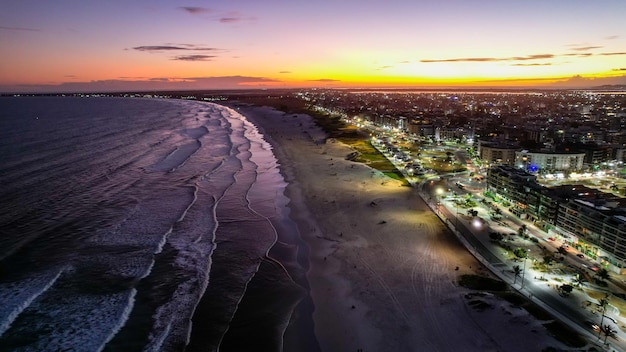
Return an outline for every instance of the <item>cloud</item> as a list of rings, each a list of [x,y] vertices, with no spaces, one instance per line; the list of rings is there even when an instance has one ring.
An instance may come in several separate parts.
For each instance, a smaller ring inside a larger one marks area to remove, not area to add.
[[[209,61],[217,56],[209,55],[181,55],[173,58],[170,60],[189,61]]]
[[[213,51],[219,49],[208,47],[198,47],[192,44],[180,44],[176,45],[165,45],[147,46],[143,46],[133,47],[132,49],[139,51],[151,52],[174,51]]]
[[[377,70],[383,70],[395,67],[391,65],[386,65],[384,66],[378,67]]]
[[[597,55],[605,56],[609,56],[622,55],[626,55],[626,52],[611,52],[607,53],[601,53]]]
[[[603,39],[610,40],[614,40],[619,38],[619,36],[617,35],[610,35],[612,36],[608,36]]]
[[[279,71],[280,74],[289,74],[293,72],[290,71]]]
[[[241,21],[242,19],[238,17],[223,17],[219,19],[219,22],[224,23],[232,23]]]
[[[500,58],[488,57],[475,57],[463,58],[441,59],[428,59],[420,60],[420,62],[425,63],[451,62],[492,62],[513,61],[517,61],[536,60],[553,58],[556,56],[552,54],[536,54],[532,55],[513,57]]]
[[[211,11],[210,9],[202,7],[182,6],[183,7],[178,7],[178,9],[185,11],[193,15],[201,14],[203,13],[207,13]]]
[[[569,50],[582,51],[586,51],[595,49],[599,49],[603,47],[604,46],[583,46],[579,47],[574,47]]]
[[[588,57],[594,55],[591,53],[568,53],[570,54],[565,54],[562,56],[566,56],[583,57]]]
[[[256,87],[263,87],[268,84],[277,85],[283,81],[262,77],[240,76],[212,76],[210,77],[163,77],[147,78],[135,80],[123,80],[119,79],[105,80],[99,80],[87,82],[65,82],[60,84],[38,85],[4,86],[0,86],[0,92],[39,93],[64,93],[101,92],[164,91],[182,90],[237,89]]]
[[[626,71],[626,67],[622,68],[617,68],[611,70],[613,71]]]
[[[41,31],[41,29],[34,28],[20,27],[16,27],[0,26],[0,30],[17,31],[33,31],[38,32],[36,31]]]

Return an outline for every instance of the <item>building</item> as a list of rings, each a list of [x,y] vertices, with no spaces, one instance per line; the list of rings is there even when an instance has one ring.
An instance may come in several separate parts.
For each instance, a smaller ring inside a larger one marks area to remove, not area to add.
[[[560,204],[556,227],[552,231],[574,246],[587,256],[599,261],[608,270],[622,274],[626,273],[626,210],[622,201],[617,201],[609,199],[596,199],[592,200],[572,199],[567,202]]]
[[[536,220],[539,205],[537,195],[542,187],[536,181],[536,176],[522,170],[506,165],[498,165],[489,169],[487,176],[487,191],[494,193],[511,204],[510,210],[516,215],[521,218],[527,218],[530,212]]]
[[[491,142],[479,141],[478,144],[478,155],[482,162],[489,166],[502,164],[511,166],[515,166],[515,152],[521,149],[514,145]]]
[[[562,171],[566,172],[579,171],[583,169],[585,157],[585,153],[567,153],[545,152],[532,152],[525,150],[515,152],[515,167],[532,172],[548,171],[546,172]]]

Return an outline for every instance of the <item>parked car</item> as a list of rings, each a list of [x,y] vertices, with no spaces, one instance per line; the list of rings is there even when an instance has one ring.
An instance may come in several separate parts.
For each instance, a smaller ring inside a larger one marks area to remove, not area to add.
[[[585,256],[581,253],[580,253],[575,256],[578,256],[580,258],[584,258]]]

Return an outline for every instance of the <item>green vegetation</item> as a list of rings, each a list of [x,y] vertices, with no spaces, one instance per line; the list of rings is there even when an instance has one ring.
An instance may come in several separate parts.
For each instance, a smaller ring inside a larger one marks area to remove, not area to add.
[[[513,254],[514,253],[516,257],[521,258],[525,258],[529,255],[528,254],[527,250],[519,247],[513,250]]]
[[[323,113],[317,111],[308,106],[306,102],[295,97],[287,96],[281,96],[280,99],[275,99],[265,96],[243,96],[236,99],[247,103],[263,106],[269,106],[289,114],[298,113],[306,114],[312,117],[315,122],[328,136],[348,145],[360,154],[354,161],[366,164],[372,168],[380,171],[386,176],[396,180],[403,181],[406,186],[408,182],[404,177],[400,171],[382,154],[377,149],[372,146],[368,136],[364,133],[360,133],[356,127],[347,125],[342,121],[340,115]]]

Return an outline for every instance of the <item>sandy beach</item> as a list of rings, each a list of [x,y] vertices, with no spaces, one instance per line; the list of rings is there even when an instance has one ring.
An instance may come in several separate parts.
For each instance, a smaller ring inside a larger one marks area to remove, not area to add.
[[[344,159],[352,150],[340,142],[324,139],[323,134],[307,115],[286,114],[267,107],[253,107],[229,103],[259,128],[273,146],[284,176],[288,183],[287,194],[290,199],[291,218],[297,223],[300,237],[310,246],[308,278],[313,305],[314,333],[322,351],[540,351],[549,346],[564,348],[562,344],[550,337],[543,326],[525,311],[493,296],[478,294],[457,284],[459,276],[465,273],[487,273],[477,260],[472,257],[421,199],[415,190],[389,178],[363,164]],[[284,351],[317,351],[317,346],[304,345],[288,329]]]

